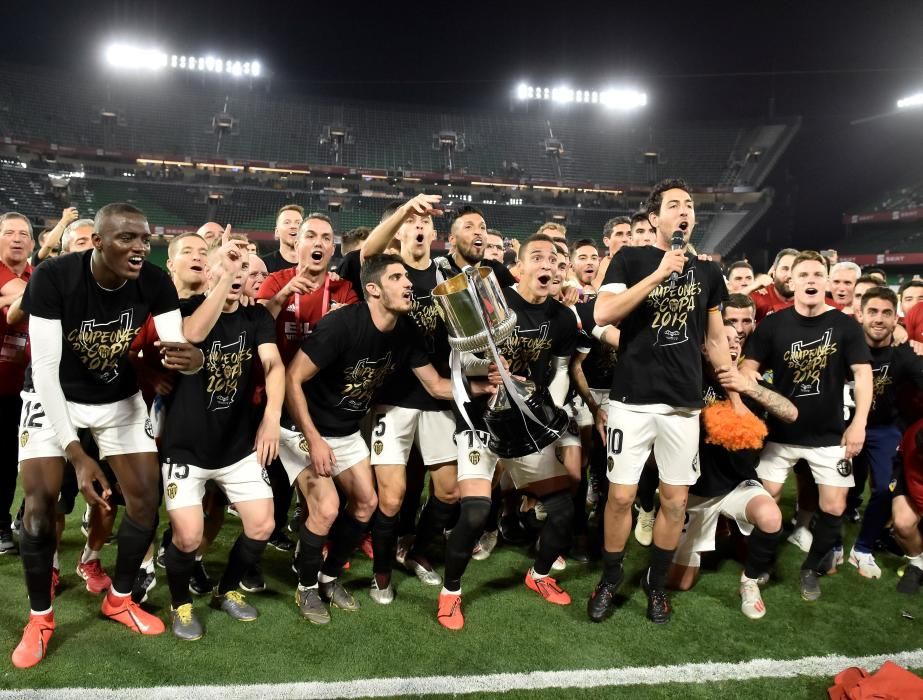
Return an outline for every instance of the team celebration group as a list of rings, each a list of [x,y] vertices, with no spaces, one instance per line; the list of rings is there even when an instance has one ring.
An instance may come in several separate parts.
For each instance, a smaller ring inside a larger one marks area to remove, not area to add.
[[[601,560],[602,575],[586,605],[590,621],[604,622],[616,606],[629,538],[649,548],[649,564],[640,579],[652,623],[667,623],[672,612],[667,590],[691,588],[700,572],[700,560],[729,529],[746,544],[739,588],[742,614],[756,620],[767,613],[760,589],[770,581],[783,534],[780,493],[793,470],[798,489],[795,529],[787,540],[805,552],[798,583],[804,601],[821,598],[820,577],[847,562],[864,577],[882,577],[873,552],[888,532],[907,556],[896,590],[915,595],[923,579],[923,413],[914,393],[923,386],[923,281],[909,281],[895,294],[882,274],[808,250],[782,249],[765,275],[741,260],[723,268],[689,245],[697,221],[691,189],[680,179],[655,185],[642,212],[608,221],[603,232],[604,255],[594,239],[569,240],[565,226],[551,222],[523,242],[504,240],[474,207],[444,208],[440,196],[423,194],[389,207],[373,231],[355,229],[342,237],[340,266],[330,271],[337,245],[329,217],[290,204],[276,216],[277,251],[260,258],[247,238],[212,222],[170,240],[166,271],[148,261],[152,235],[144,213],[128,203],[106,204],[91,221],[68,209],[58,226],[35,241],[29,219],[13,211],[0,216],[0,398],[6,418],[0,477],[0,554],[21,556],[31,611],[12,664],[30,668],[45,658],[55,627],[53,600],[66,553],[58,553],[65,516],[83,494],[86,544],[75,565],[89,592],[103,595],[101,614],[137,633],[197,640],[205,633],[192,595],[209,595],[212,607],[242,622],[259,616],[245,594],[265,589],[260,563],[267,544],[292,553],[295,610],[313,625],[330,623],[330,608],[358,611],[361,601],[340,582],[358,548],[373,558],[369,599],[386,606],[396,597],[395,565],[440,591],[432,613],[447,631],[464,628],[462,578],[471,559],[487,559],[499,541],[533,544],[523,586],[551,605],[570,605],[571,597],[555,577],[570,561]],[[454,352],[433,289],[474,267],[489,269],[517,321],[494,353]],[[496,455],[485,418],[510,375],[551,399],[569,418],[548,445],[513,458]],[[229,511],[242,523],[219,578],[210,579],[202,559]],[[171,603],[167,621],[141,607],[155,580],[155,561],[165,568]],[[857,537],[844,556],[843,519],[857,520],[867,480],[870,488]],[[449,218],[448,250],[436,255],[434,217]],[[102,566],[100,551],[111,537],[118,545],[111,577]],[[25,497],[19,517],[11,518],[18,477]],[[431,550],[445,542],[442,571],[432,565]],[[157,538],[161,501],[170,523]]]

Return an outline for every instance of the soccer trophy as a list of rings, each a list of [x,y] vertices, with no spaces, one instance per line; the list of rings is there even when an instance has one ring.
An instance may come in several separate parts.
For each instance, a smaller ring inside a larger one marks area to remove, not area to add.
[[[503,367],[497,346],[505,341],[516,328],[516,316],[508,307],[493,271],[485,267],[470,267],[436,286],[431,294],[446,325],[453,354],[452,367],[453,383],[456,388],[464,385],[461,375],[460,352],[483,353],[498,366],[503,382],[489,402],[485,420],[490,436],[487,447],[501,458],[515,458],[539,451],[556,440],[566,428],[568,419],[565,411],[554,404],[546,387],[536,387],[532,381],[520,381],[510,376]],[[467,399],[456,392],[455,402],[467,421],[464,404]]]

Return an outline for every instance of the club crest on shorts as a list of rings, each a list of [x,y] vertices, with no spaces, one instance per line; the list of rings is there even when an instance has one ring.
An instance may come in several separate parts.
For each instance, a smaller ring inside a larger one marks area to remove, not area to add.
[[[29,431],[25,430],[21,433],[19,442],[21,447],[25,447],[29,440],[30,436]]]
[[[614,466],[614,461],[613,457],[609,456],[608,458],[607,456],[607,471],[611,472]]]
[[[266,467],[262,467],[261,472],[261,477],[266,484],[267,486],[271,486],[271,484],[268,473]]]
[[[476,450],[470,451],[468,456],[469,462],[473,465],[477,465],[480,460],[480,452]]]
[[[836,467],[838,474],[844,477],[848,477],[852,472],[852,464],[851,460],[846,459],[842,459],[837,462]]]
[[[298,444],[298,449],[306,454],[310,453],[309,452],[309,447],[306,438],[302,436]]]
[[[167,484],[165,491],[167,498],[171,500],[175,499],[178,491],[178,487],[175,482],[171,482]]]
[[[373,450],[376,455],[380,455],[383,450],[383,442],[380,440],[376,440],[373,444]]]
[[[897,479],[892,479],[890,482],[888,487],[889,491],[893,493],[896,490],[897,486]]]
[[[149,438],[154,439],[154,435],[153,426],[152,422],[150,418],[145,419],[144,429],[146,434]]]

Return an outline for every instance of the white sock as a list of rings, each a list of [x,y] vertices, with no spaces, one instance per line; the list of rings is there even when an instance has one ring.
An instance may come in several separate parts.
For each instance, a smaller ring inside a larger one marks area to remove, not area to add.
[[[318,584],[316,582],[314,585],[310,586],[304,586],[300,584],[298,586],[298,590],[303,591],[305,591],[318,588]]]
[[[198,561],[202,561],[203,557],[203,555],[201,554],[196,554],[195,557],[195,561],[200,562]]]
[[[52,612],[53,607],[49,607],[47,610],[41,611],[30,610],[30,615],[41,616],[46,615]]]
[[[58,552],[57,549],[54,553],[53,558],[53,568],[61,570],[60,569],[60,564],[59,559]]]
[[[99,558],[100,551],[90,549],[89,544],[84,547],[83,553],[81,557],[81,563],[85,564],[91,561],[100,559]]]
[[[533,579],[538,580],[549,576],[551,574],[547,574],[541,575],[537,573],[534,568],[531,568],[530,569],[530,573]]]
[[[755,583],[758,582],[758,579],[752,579],[746,576],[744,572],[743,571],[740,578],[740,582],[742,583],[746,582],[751,581]]]
[[[121,593],[115,590],[114,587],[110,587],[110,592],[114,597],[121,598],[129,597],[130,596],[130,592],[126,593]]]
[[[456,591],[450,591],[444,587],[443,587],[441,591],[441,595],[461,595],[461,588],[460,588]]]
[[[140,568],[144,570],[148,573],[154,573],[154,562],[153,557],[147,559],[143,561]]]
[[[329,583],[335,581],[337,577],[331,577],[322,573],[318,574],[318,581],[321,583]]]
[[[911,565],[923,570],[923,553],[920,554],[913,557],[906,557]]]

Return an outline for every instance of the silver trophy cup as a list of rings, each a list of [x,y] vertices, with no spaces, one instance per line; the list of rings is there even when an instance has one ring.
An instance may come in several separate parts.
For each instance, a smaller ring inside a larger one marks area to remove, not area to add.
[[[471,267],[436,286],[432,295],[448,331],[450,346],[457,352],[483,353],[500,366],[498,345],[503,343],[515,329],[516,315],[508,306],[492,269],[486,267]],[[515,458],[539,451],[556,440],[564,432],[568,421],[566,412],[555,405],[545,387],[536,387],[532,381],[522,382],[508,376],[489,402],[484,418],[490,437],[487,447],[502,458]]]

